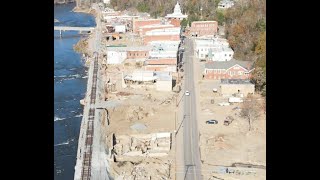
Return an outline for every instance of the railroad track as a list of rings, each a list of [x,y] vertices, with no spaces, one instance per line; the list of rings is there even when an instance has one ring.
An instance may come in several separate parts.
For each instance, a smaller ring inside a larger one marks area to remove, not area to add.
[[[81,180],[90,180],[91,178],[91,171],[92,151],[93,138],[94,130],[94,122],[95,112],[95,108],[90,108],[89,111],[88,125],[87,126],[85,144],[83,159],[82,169],[81,176]],[[92,84],[91,92],[90,105],[94,105],[95,104],[96,96],[97,82],[98,62],[98,57],[96,56],[94,60],[94,66]]]

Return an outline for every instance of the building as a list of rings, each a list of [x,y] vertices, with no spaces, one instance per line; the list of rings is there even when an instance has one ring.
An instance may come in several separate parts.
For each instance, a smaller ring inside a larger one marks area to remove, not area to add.
[[[167,28],[171,28],[175,27],[174,25],[170,24],[151,24],[153,25],[148,25],[139,27],[138,29],[138,33],[141,37],[142,36],[146,34],[146,32],[153,30]]]
[[[195,56],[201,60],[221,61],[228,61],[232,59],[234,54],[233,50],[229,47],[229,43],[226,39],[218,38],[208,38],[204,39],[196,39],[195,42]]]
[[[217,21],[195,21],[191,23],[191,26],[189,30],[189,34],[193,36],[199,37],[204,36],[212,36],[216,35],[216,34],[218,30],[218,25]]]
[[[115,32],[120,33],[125,33],[126,31],[126,25],[116,25],[114,26]]]
[[[155,82],[157,78],[156,74],[152,71],[134,71],[132,74],[128,75],[127,74],[124,78],[125,82],[131,81],[132,82]]]
[[[152,59],[163,58],[176,58],[177,60],[177,53],[179,46],[180,41],[152,41],[149,43],[152,47],[152,49],[149,53],[149,57]]]
[[[130,60],[141,61],[145,61],[149,56],[149,52],[151,51],[152,47],[153,46],[134,46],[132,47],[127,47],[126,52],[127,50],[127,59]]]
[[[218,5],[218,9],[226,9],[231,7],[234,6],[234,2],[231,0],[223,0],[219,2]]]
[[[144,65],[145,69],[145,70],[159,72],[159,71],[166,72],[177,72],[177,59],[175,58],[161,58],[157,59],[150,59],[146,60]]]
[[[156,90],[161,91],[172,91],[173,83],[172,75],[170,73],[160,72],[156,72],[157,77],[156,84]]]
[[[251,76],[252,72],[254,69],[251,62],[245,61],[240,61],[233,59],[229,61],[218,61],[206,63],[205,66],[204,72],[203,74],[205,79],[212,79],[216,80],[225,79],[249,79]]]
[[[220,93],[224,96],[231,96],[238,93],[242,94],[245,96],[247,96],[249,94],[254,94],[255,89],[255,85],[250,82],[250,80],[236,79],[221,79],[220,86]]]
[[[145,32],[145,34],[143,37],[143,42],[145,45],[148,44],[153,41],[180,41],[180,28],[178,27],[172,27],[174,28],[170,28],[156,29]]]
[[[127,57],[127,47],[107,47],[107,64],[121,64]]]
[[[186,14],[182,14],[180,6],[178,2],[177,2],[174,8],[174,12],[171,14],[167,14],[166,18],[169,19],[177,19],[181,20],[188,17]]]
[[[148,25],[157,25],[161,24],[161,19],[133,19],[133,33],[139,34],[138,33],[139,27],[142,27]]]
[[[143,44],[146,45],[153,41],[180,41],[180,39],[179,35],[147,35],[143,37]]]

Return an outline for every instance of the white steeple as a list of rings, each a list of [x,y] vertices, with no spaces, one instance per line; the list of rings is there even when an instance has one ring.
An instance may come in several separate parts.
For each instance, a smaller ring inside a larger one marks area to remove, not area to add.
[[[174,10],[174,14],[181,14],[181,9],[179,4],[177,0],[177,4],[175,6]]]

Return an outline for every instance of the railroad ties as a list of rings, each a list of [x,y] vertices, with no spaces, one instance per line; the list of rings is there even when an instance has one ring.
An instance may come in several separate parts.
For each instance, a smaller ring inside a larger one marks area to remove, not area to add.
[[[90,180],[91,178],[91,171],[92,151],[93,138],[94,130],[94,126],[95,108],[94,108],[96,97],[97,80],[98,64],[98,58],[96,55],[94,62],[94,66],[92,84],[90,103],[91,107],[92,106],[89,110],[89,116],[87,128],[86,133],[85,145],[84,152],[82,169],[81,176],[81,180]]]

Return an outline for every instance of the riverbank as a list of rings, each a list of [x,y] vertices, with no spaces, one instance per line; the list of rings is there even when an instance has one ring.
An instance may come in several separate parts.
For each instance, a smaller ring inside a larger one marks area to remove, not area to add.
[[[91,34],[87,37],[81,39],[74,45],[73,49],[77,52],[81,54],[85,54],[87,56],[93,57],[94,47],[91,45],[94,43],[95,39],[93,35],[95,33],[91,32]],[[99,20],[97,17],[97,13],[96,10],[91,8],[87,9],[83,9],[79,8],[77,6],[71,11],[78,13],[83,13],[92,15],[95,19],[96,25]],[[88,63],[85,64],[88,65]]]

